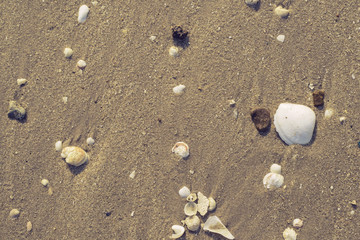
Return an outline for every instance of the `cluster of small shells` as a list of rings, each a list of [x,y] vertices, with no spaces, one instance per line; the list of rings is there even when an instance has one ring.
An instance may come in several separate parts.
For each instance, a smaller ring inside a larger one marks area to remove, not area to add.
[[[266,174],[263,180],[264,187],[269,190],[274,190],[282,186],[284,182],[284,178],[281,174],[281,166],[277,164],[273,164],[270,168],[270,173]]]
[[[207,198],[205,195],[200,192],[196,193],[191,193],[190,189],[185,186],[179,190],[179,194],[181,198],[186,198],[187,202],[184,208],[184,212],[187,217],[182,222],[183,226],[177,225],[172,226],[174,233],[171,238],[175,239],[179,238],[183,235],[185,231],[185,227],[191,232],[197,232],[201,225],[201,220],[197,214],[198,212],[201,217],[204,217],[207,213],[215,210],[216,208],[216,201],[211,197]],[[207,219],[203,226],[203,230],[219,234],[223,236],[228,239],[234,239],[234,237],[220,220],[217,216],[212,216]]]

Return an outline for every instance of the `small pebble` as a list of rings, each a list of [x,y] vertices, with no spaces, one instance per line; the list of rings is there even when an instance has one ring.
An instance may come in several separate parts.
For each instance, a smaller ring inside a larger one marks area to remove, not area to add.
[[[151,41],[155,41],[156,37],[157,36],[152,35],[154,36],[150,36],[149,38]]]
[[[28,221],[26,226],[27,232],[31,232],[32,230],[32,225],[31,221]]]
[[[273,173],[281,174],[281,166],[277,164],[272,164],[270,168],[270,172]]]
[[[356,77],[354,73],[351,75],[351,76],[354,81]]]
[[[86,66],[86,62],[83,60],[79,60],[77,63],[77,67],[80,69],[84,69]]]
[[[73,53],[73,50],[70,48],[65,48],[63,54],[64,52],[65,57],[67,58],[71,58]]]
[[[344,124],[346,120],[346,117],[343,116],[339,118],[341,124]]]
[[[134,215],[135,211],[132,211],[130,215],[132,218]]]
[[[313,93],[313,102],[315,107],[322,106],[324,105],[324,101],[325,91],[323,90],[315,90]]]
[[[275,11],[275,14],[283,18],[286,18],[289,14],[289,10],[282,7],[283,6],[277,6],[279,7],[275,8],[274,13]]]
[[[314,84],[310,83],[309,82],[308,86],[310,90],[313,90],[315,88]]]
[[[303,226],[303,221],[301,219],[297,218],[298,219],[294,219],[293,222],[293,227],[300,228]]]
[[[252,120],[255,125],[256,129],[261,132],[267,131],[269,127],[271,122],[270,113],[267,109],[259,108],[260,109],[256,109],[251,112],[251,116]]]
[[[178,47],[173,46],[171,47],[170,47],[169,51],[169,55],[174,57],[178,57],[179,55],[179,51]]]
[[[20,214],[20,211],[17,209],[12,209],[9,214],[10,217],[13,218],[18,218]]]
[[[179,85],[173,88],[173,91],[176,95],[180,95],[184,93],[186,87],[184,86],[186,85]]]
[[[15,101],[10,101],[9,104],[8,117],[11,119],[15,119],[19,121],[23,120],[26,116],[26,110],[22,107]]]
[[[135,174],[136,174],[135,170],[132,172],[131,173],[129,176],[132,180],[133,179],[135,178]]]
[[[260,0],[245,0],[245,3],[250,6],[256,5],[259,1]]]
[[[278,41],[283,42],[284,42],[285,38],[285,35],[278,35],[277,38]]]
[[[228,100],[229,106],[231,107],[235,107],[236,104],[235,100],[231,99],[233,100]]]
[[[329,118],[334,114],[334,110],[332,109],[326,109],[324,115],[324,117],[328,119]]]
[[[46,179],[42,179],[41,182],[41,184],[45,187],[47,187],[49,183],[50,182]]]
[[[89,12],[89,8],[85,5],[83,5],[79,8],[78,21],[80,23],[84,23],[86,20]]]
[[[68,97],[63,97],[62,100],[65,105],[68,101]]]
[[[86,141],[88,145],[92,145],[96,142],[95,141],[92,137],[89,137],[89,139],[88,137]]]
[[[55,150],[57,151],[61,151],[62,149],[62,142],[61,141],[57,141],[55,144]]]
[[[20,86],[22,86],[26,84],[27,82],[27,80],[23,78],[19,78],[21,79],[17,79],[17,84]]]

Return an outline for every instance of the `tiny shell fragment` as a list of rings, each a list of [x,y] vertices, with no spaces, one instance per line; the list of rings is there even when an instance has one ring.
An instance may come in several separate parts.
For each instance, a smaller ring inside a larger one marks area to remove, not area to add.
[[[83,5],[79,8],[78,21],[80,23],[84,23],[86,20],[89,12],[89,8],[85,5]]]
[[[183,94],[186,87],[184,86],[186,85],[179,85],[173,88],[173,92],[177,95],[179,95]]]
[[[55,150],[57,151],[61,151],[62,149],[62,142],[61,141],[57,141],[55,144]]]
[[[269,190],[274,190],[282,186],[284,182],[284,178],[281,174],[273,173],[270,173],[266,174],[263,180],[264,187],[268,189]]]
[[[20,211],[17,209],[12,209],[9,214],[10,217],[13,218],[18,218],[20,214]]]
[[[171,236],[170,238],[175,239],[180,238],[184,233],[185,232],[185,228],[182,226],[178,225],[174,225],[173,224],[172,229],[174,232]]]
[[[26,115],[26,110],[15,101],[11,101],[9,102],[9,106],[8,117],[11,119],[15,119],[19,121],[25,119]]]
[[[46,179],[42,179],[41,182],[41,184],[45,187],[47,187],[49,183],[50,182]]]
[[[96,142],[95,141],[92,137],[89,137],[89,139],[88,137],[86,141],[88,145],[92,145]]]
[[[197,200],[197,196],[196,193],[191,193],[191,194],[187,196],[187,201],[191,202],[195,202]]]
[[[79,60],[77,63],[77,67],[80,69],[84,69],[86,66],[87,65],[85,61],[83,60]]]
[[[182,222],[186,225],[189,230],[194,232],[198,230],[200,226],[200,218],[198,216],[194,215],[189,217],[188,217],[183,221]]]
[[[297,218],[298,219],[294,219],[293,222],[293,227],[300,228],[303,226],[303,221],[301,219]]]
[[[278,6],[274,11],[276,15],[280,16],[282,18],[286,18],[289,14],[290,11],[289,10],[282,7],[283,6]]]
[[[31,221],[28,221],[26,226],[27,232],[31,232],[32,230],[32,225]]]
[[[19,78],[21,79],[17,79],[17,84],[20,86],[25,85],[27,82],[27,80],[23,78]]]
[[[73,54],[73,50],[70,48],[65,48],[63,54],[64,52],[64,56],[67,58],[71,58]]]

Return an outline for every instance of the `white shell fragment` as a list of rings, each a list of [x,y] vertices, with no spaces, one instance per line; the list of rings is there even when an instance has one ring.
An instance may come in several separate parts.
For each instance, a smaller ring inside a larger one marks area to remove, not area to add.
[[[185,89],[185,85],[179,85],[173,88],[173,92],[177,95],[179,95],[183,94]]]
[[[83,60],[79,60],[77,63],[77,67],[80,69],[84,69],[86,66],[87,65],[85,61]]]
[[[9,217],[14,218],[18,218],[20,214],[20,211],[17,209],[12,209],[9,214]]]
[[[148,38],[152,41],[155,41],[156,37],[156,36],[153,35]]]
[[[260,0],[245,0],[245,3],[250,6],[256,5],[259,1]]]
[[[84,23],[86,21],[89,11],[89,10],[88,6],[84,5],[83,5],[79,8],[78,21],[80,23]]]
[[[28,221],[26,225],[27,232],[31,232],[32,230],[32,225],[31,221]]]
[[[204,195],[200,192],[198,192],[197,197],[198,195],[198,200],[197,209],[201,216],[205,216],[208,210],[209,206],[209,199]]]
[[[179,190],[179,194],[181,198],[186,198],[191,194],[190,189],[185,186],[183,187]]]
[[[283,6],[279,6],[275,8],[274,11],[276,15],[282,17],[282,18],[286,18],[289,14],[290,11],[289,10],[282,7]]]
[[[196,193],[191,193],[189,196],[188,194],[187,201],[191,202],[195,202],[197,200],[197,196]]]
[[[205,223],[203,229],[206,231],[208,231],[219,234],[223,236],[228,239],[234,239],[234,237],[230,232],[220,220],[217,216],[210,216]]]
[[[278,41],[283,42],[284,42],[285,38],[285,35],[278,35],[277,38]]]
[[[330,108],[331,109],[326,109],[324,113],[324,117],[327,119],[333,116],[334,112],[334,110]]]
[[[274,123],[277,131],[280,137],[285,143],[289,145],[294,144],[300,144],[305,145],[309,143],[312,139],[313,133],[315,126],[316,117],[314,111],[308,107],[303,105],[288,103],[281,103],[278,108],[274,116]]]
[[[198,208],[196,203],[192,202],[188,202],[188,204],[187,202],[184,208],[184,211],[185,215],[190,216],[196,215]]]
[[[174,232],[171,236],[172,239],[176,239],[181,237],[184,233],[185,232],[185,228],[183,226],[179,225],[174,225],[173,224],[172,229]]]
[[[178,47],[173,46],[169,48],[169,55],[173,57],[178,57],[179,55],[179,51]]]
[[[297,218],[298,219],[294,219],[293,222],[293,227],[300,228],[303,226],[303,221],[301,219]]]
[[[78,147],[72,146],[71,146],[63,149],[61,155],[64,158],[66,158],[66,163],[67,163],[74,166],[79,166],[83,164],[88,161],[89,158],[87,153],[82,149]]]
[[[214,211],[216,207],[216,201],[211,197],[208,198],[209,202],[209,206],[208,210],[210,211]]]
[[[132,172],[131,173],[129,176],[131,179],[134,179],[136,174],[135,170]]]
[[[277,164],[272,164],[270,168],[270,172],[273,173],[281,174],[281,166]]]
[[[173,146],[172,151],[172,152],[182,157],[183,158],[185,158],[189,156],[189,148],[187,144],[183,142],[178,142]]]
[[[281,174],[275,173],[270,173],[266,174],[263,180],[264,187],[268,189],[269,190],[273,190],[282,186],[284,182],[284,178]]]
[[[88,145],[92,145],[96,142],[95,141],[92,137],[89,137],[89,139],[88,137],[86,141]]]
[[[20,86],[25,85],[27,82],[27,80],[23,78],[19,78],[21,79],[17,79],[17,84]]]
[[[283,233],[283,236],[285,240],[296,240],[297,235],[295,231],[293,230],[295,229],[290,228],[286,228]]]
[[[61,151],[62,149],[62,142],[61,141],[57,141],[55,144],[55,150],[57,151]]]
[[[64,52],[64,56],[67,58],[71,58],[73,54],[73,50],[70,48],[65,48],[63,54]]]
[[[188,230],[192,231],[194,232],[198,230],[200,226],[200,218],[198,216],[194,215],[189,217],[188,217],[183,221],[181,222],[187,226]]]
[[[49,183],[50,182],[46,179],[42,179],[41,182],[41,184],[45,187],[47,187]]]

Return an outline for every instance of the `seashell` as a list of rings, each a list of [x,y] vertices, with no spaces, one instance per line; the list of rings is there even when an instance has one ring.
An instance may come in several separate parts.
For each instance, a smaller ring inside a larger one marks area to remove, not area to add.
[[[196,193],[191,193],[189,196],[188,194],[187,201],[191,202],[195,202],[197,200],[197,196]]]
[[[177,95],[179,95],[183,94],[185,89],[185,85],[179,85],[173,88],[173,92]]]
[[[74,166],[79,166],[85,163],[89,158],[86,152],[82,149],[78,147],[72,146],[70,146],[63,149],[61,155],[64,158],[66,158],[66,163],[67,163]]]
[[[19,79],[17,79],[17,84],[20,86],[25,85],[27,83],[27,79],[21,78]]]
[[[55,150],[57,151],[61,151],[62,149],[62,142],[61,141],[57,141],[55,144]]]
[[[197,197],[198,195],[198,200],[197,209],[200,214],[200,215],[205,216],[208,210],[209,206],[209,201],[207,197],[200,192],[198,192]]]
[[[47,187],[49,183],[50,182],[46,179],[42,179],[41,182],[41,184],[45,187]]]
[[[83,23],[86,21],[89,11],[89,9],[86,5],[82,5],[79,9],[78,21],[79,23]]]
[[[269,173],[267,174],[266,174],[263,180],[264,187],[270,190],[273,190],[282,186],[284,182],[284,178],[281,174],[275,173]]]
[[[32,225],[31,221],[28,221],[26,225],[27,232],[31,232],[32,230]]]
[[[183,221],[181,222],[186,225],[188,229],[189,230],[194,232],[198,230],[200,226],[200,218],[198,216],[195,215],[188,217]]]
[[[87,65],[85,61],[83,60],[79,60],[77,63],[77,67],[80,69],[84,69],[86,66]]]
[[[20,214],[20,211],[17,209],[12,209],[9,214],[10,217],[13,218],[18,218]]]
[[[208,198],[209,202],[209,206],[208,210],[210,211],[214,211],[216,207],[216,201],[211,197]]]
[[[174,46],[173,46],[169,48],[169,55],[174,57],[178,57],[179,55],[179,51],[178,47]]]
[[[185,186],[183,187],[179,190],[179,193],[180,197],[185,198],[186,198],[191,194],[190,189]]]
[[[274,9],[275,14],[283,18],[286,18],[289,14],[290,11],[289,10],[282,7],[283,6],[279,6]]]
[[[270,172],[273,173],[281,174],[281,166],[277,164],[272,164],[270,168]]]
[[[186,204],[184,208],[184,211],[185,215],[190,216],[196,215],[198,208],[197,204],[193,202],[190,202],[186,203]]]
[[[95,141],[92,137],[89,137],[89,139],[88,137],[86,141],[88,145],[92,145],[96,142]]]
[[[298,219],[294,219],[293,222],[293,227],[300,228],[303,226],[303,221],[301,219],[297,218]]]
[[[178,225],[174,225],[173,224],[172,229],[174,232],[171,236],[170,238],[175,239],[180,238],[184,233],[185,232],[185,228],[182,226]]]
[[[206,232],[207,231],[219,234],[223,236],[228,239],[234,239],[234,237],[230,232],[220,220],[217,216],[210,216],[205,223],[203,228]]]
[[[333,116],[334,112],[334,110],[330,108],[328,109],[326,109],[324,113],[324,117],[327,119]]]
[[[178,142],[173,146],[172,151],[172,152],[182,157],[183,158],[185,158],[189,156],[189,148],[187,144],[183,142]]]
[[[296,240],[297,235],[295,231],[293,230],[295,229],[290,228],[286,228],[283,233],[283,236],[285,240]]]
[[[278,35],[277,38],[277,40],[283,43],[285,40],[285,35]]]
[[[245,3],[250,6],[256,5],[259,1],[260,0],[245,0]]]
[[[67,58],[71,58],[73,54],[73,50],[70,48],[65,48],[63,54],[64,52],[64,56]]]
[[[288,103],[281,103],[278,108],[274,116],[274,123],[277,131],[280,137],[285,143],[289,145],[294,144],[300,144],[304,145],[309,143],[311,140],[315,126],[316,117],[314,111],[308,107],[303,105]]]

